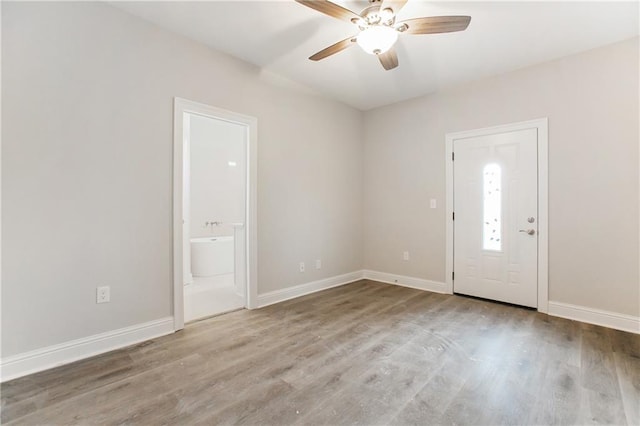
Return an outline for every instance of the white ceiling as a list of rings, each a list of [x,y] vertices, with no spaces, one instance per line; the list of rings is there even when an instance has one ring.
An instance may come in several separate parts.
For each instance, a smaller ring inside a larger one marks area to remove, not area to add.
[[[400,13],[398,20],[416,17],[442,15],[469,15],[473,19],[465,32],[433,35],[401,35],[396,47],[400,65],[396,70],[385,71],[374,56],[366,54],[357,45],[319,62],[313,62],[306,59],[312,54],[338,41],[358,33],[354,25],[323,15],[292,0],[199,2],[128,2],[112,3],[117,7],[171,30],[309,87],[361,110],[365,110],[433,92],[460,83],[498,74],[626,39],[638,35],[639,21],[639,3],[634,2],[433,2],[410,0]],[[336,1],[338,4],[358,12],[367,5],[367,1]]]

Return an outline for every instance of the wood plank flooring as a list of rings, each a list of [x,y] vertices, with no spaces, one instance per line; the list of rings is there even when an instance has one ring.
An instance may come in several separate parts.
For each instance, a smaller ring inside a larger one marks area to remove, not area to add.
[[[2,423],[26,425],[55,424],[135,424],[362,425],[463,424],[484,425],[513,424],[640,424],[640,336],[543,315],[527,309],[458,296],[435,294],[365,280],[254,311],[239,311],[191,324],[179,333],[2,384]]]

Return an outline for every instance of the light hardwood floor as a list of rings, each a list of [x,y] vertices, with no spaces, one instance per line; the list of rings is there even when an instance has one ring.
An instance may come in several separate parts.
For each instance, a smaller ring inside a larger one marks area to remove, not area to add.
[[[239,311],[192,324],[179,333],[2,384],[2,422],[12,424],[260,424],[265,425],[482,424],[640,424],[640,336],[543,315],[527,309],[463,297],[430,293],[367,281],[362,281],[254,311]]]

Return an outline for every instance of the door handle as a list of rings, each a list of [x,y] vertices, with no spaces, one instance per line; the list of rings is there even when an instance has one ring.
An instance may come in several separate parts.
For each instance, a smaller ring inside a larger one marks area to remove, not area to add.
[[[523,229],[519,230],[519,232],[523,232],[528,234],[529,235],[535,235],[536,231],[534,229],[530,229],[524,230],[526,229]]]

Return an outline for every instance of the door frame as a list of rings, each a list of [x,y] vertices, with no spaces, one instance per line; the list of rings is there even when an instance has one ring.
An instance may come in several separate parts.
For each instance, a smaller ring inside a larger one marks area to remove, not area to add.
[[[538,293],[537,308],[539,312],[548,313],[548,289],[548,121],[547,117],[533,120],[520,122],[446,134],[446,155],[445,159],[446,185],[446,291],[453,295],[454,285],[453,275],[454,257],[454,225],[453,216],[454,174],[453,145],[456,140],[529,129],[536,129],[538,142],[537,152],[538,188],[538,219],[537,286]]]
[[[247,166],[245,220],[244,226],[245,232],[245,274],[246,278],[245,303],[248,309],[257,308],[257,128],[257,118],[176,97],[174,101],[173,169],[173,268],[172,274],[173,290],[173,314],[175,331],[184,328],[183,241],[183,230],[184,216],[183,209],[185,177],[185,150],[186,146],[183,135],[183,113],[190,113],[225,121],[245,126],[247,130],[246,162]]]

